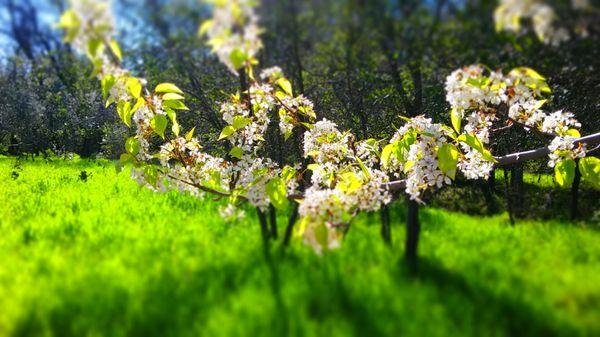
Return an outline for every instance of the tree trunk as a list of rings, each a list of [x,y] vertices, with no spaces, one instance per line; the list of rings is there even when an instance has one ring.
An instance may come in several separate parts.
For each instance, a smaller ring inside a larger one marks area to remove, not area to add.
[[[277,223],[276,209],[273,205],[269,205],[270,228],[270,237],[276,240],[278,236]]]
[[[518,218],[522,218],[525,216],[526,210],[524,203],[524,185],[523,178],[524,174],[522,166],[513,166],[511,169],[511,177],[510,181],[511,189],[511,197],[513,205],[513,211],[514,215]]]
[[[571,220],[576,220],[578,216],[578,204],[579,190],[581,178],[581,174],[579,170],[579,160],[577,160],[576,163],[575,175],[573,183],[571,190]]]
[[[386,245],[391,245],[391,236],[390,215],[389,206],[387,205],[383,205],[380,211],[381,225],[381,234],[384,241]]]
[[[513,214],[512,201],[509,183],[508,171],[508,167],[503,170],[505,189],[505,197],[506,201],[507,211],[508,212],[511,225],[514,225],[515,223]]]
[[[417,202],[410,199],[408,203],[407,226],[406,230],[405,255],[405,259],[408,266],[412,271],[415,271],[417,267],[417,255],[419,236],[420,231],[419,216],[419,206]]]
[[[267,221],[265,214],[261,209],[257,207],[256,210],[257,210],[257,214],[261,228],[261,232],[262,236],[264,242],[267,242],[269,239],[269,231]]]
[[[292,211],[292,213],[289,218],[284,237],[283,244],[284,246],[288,246],[292,236],[293,228],[298,216],[298,212],[299,204],[295,202]]]

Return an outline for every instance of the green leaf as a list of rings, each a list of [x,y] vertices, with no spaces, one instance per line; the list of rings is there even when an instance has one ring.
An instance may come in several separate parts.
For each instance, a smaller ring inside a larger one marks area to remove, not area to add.
[[[323,250],[326,250],[328,247],[328,228],[323,223],[319,223],[314,229],[313,228],[316,241],[320,244]]]
[[[457,139],[460,141],[465,143],[477,151],[480,152],[485,160],[493,162],[497,162],[495,158],[492,155],[484,146],[478,138],[471,134],[465,133],[460,135]]]
[[[97,39],[90,39],[88,42],[88,48],[87,52],[90,58],[94,59],[100,54],[101,54],[104,49],[104,46],[101,40]]]
[[[353,172],[345,172],[339,175],[340,180],[337,185],[336,188],[345,193],[351,193],[361,188],[363,181]]]
[[[273,178],[267,183],[266,188],[267,195],[269,196],[270,202],[274,207],[280,210],[284,210],[288,207],[287,190],[286,185],[284,180],[280,178]]]
[[[115,164],[115,168],[117,173],[121,172],[123,170],[124,166],[130,163],[133,163],[135,159],[134,160],[134,156],[128,153],[123,153]]]
[[[293,96],[292,86],[290,82],[285,78],[281,78],[277,80],[276,83],[287,95],[292,96]]]
[[[168,123],[167,117],[164,115],[156,115],[151,119],[150,124],[151,127],[154,131],[157,134],[162,138],[164,139],[165,133],[166,128]]]
[[[57,28],[66,29],[72,28],[81,26],[80,25],[80,21],[76,13],[73,9],[72,9],[65,11],[61,16],[56,26]]]
[[[357,162],[363,173],[364,177],[369,178],[371,177],[371,173],[370,172],[367,168],[365,164],[363,162],[359,157],[355,157],[355,159]]]
[[[317,169],[319,166],[319,164],[313,163],[308,165],[307,166],[307,170],[313,171]]]
[[[588,182],[596,189],[600,190],[600,159],[593,157],[586,157],[579,160],[579,168],[581,175],[582,179]]]
[[[288,181],[294,178],[296,174],[296,169],[290,166],[286,165],[282,170],[282,171],[280,175],[283,180],[287,182]]]
[[[101,81],[101,85],[102,91],[103,101],[107,101],[107,99],[110,93],[110,91],[116,82],[116,78],[114,76],[109,74],[109,75],[104,76]]]
[[[122,61],[122,52],[120,47],[117,41],[113,40],[112,39],[109,43],[109,46],[112,52],[117,58],[120,61]]]
[[[219,140],[221,140],[227,138],[233,134],[234,134],[236,130],[235,129],[233,126],[229,125],[222,130],[218,139]]]
[[[126,151],[130,154],[134,156],[135,156],[139,153],[140,147],[140,142],[137,138],[133,137],[129,137],[126,141],[125,146]]]
[[[536,71],[530,68],[526,67],[519,67],[512,70],[511,73],[514,71],[515,72],[520,72],[527,76],[528,76],[537,80],[545,80],[545,78]]]
[[[415,164],[415,162],[411,160],[405,161],[403,169],[404,173],[408,173],[412,168]]]
[[[142,87],[142,85],[139,79],[135,77],[129,77],[127,80],[127,89],[130,94],[136,99],[140,98]]]
[[[252,119],[248,117],[238,116],[234,116],[232,125],[235,130],[238,130],[243,128],[250,124],[252,121]]]
[[[469,84],[473,86],[478,87],[478,88],[482,86],[482,82],[477,78],[473,78],[471,77],[467,79],[467,84]]]
[[[193,127],[190,131],[186,133],[185,138],[188,141],[190,141],[193,137],[195,131],[195,127]]]
[[[117,112],[122,121],[128,126],[130,127],[131,125],[131,117],[133,114],[133,112],[131,108],[131,103],[128,101],[119,101],[117,105]]]
[[[242,50],[238,49],[234,49],[231,53],[230,56],[230,60],[232,64],[235,69],[239,69],[242,68],[247,60],[248,56]]]
[[[438,159],[438,163],[440,170],[450,177],[451,179],[455,179],[457,165],[459,152],[456,146],[452,144],[447,144],[442,145],[439,149],[437,155]]]
[[[162,84],[157,85],[154,91],[157,93],[174,93],[183,94],[183,93],[175,84],[171,83],[160,83]]]
[[[166,107],[178,110],[189,110],[189,109],[182,101],[176,100],[165,100],[167,101],[163,101],[163,106]]]
[[[294,238],[298,238],[302,237],[306,230],[310,222],[310,217],[306,216],[302,217],[296,226],[294,226]]]
[[[175,117],[172,122],[172,131],[175,136],[179,136],[180,130],[180,126]]]
[[[133,114],[139,109],[146,104],[145,100],[141,97],[140,98],[139,97],[131,110],[132,115]]]
[[[175,100],[183,100],[184,98],[185,97],[177,93],[166,93],[162,96],[162,100],[164,101]]]
[[[57,28],[65,30],[65,34],[64,41],[67,43],[71,43],[75,39],[78,34],[80,30],[81,23],[75,11],[71,9],[64,12],[61,16],[56,26]]]
[[[201,36],[205,35],[208,30],[210,29],[213,24],[214,21],[211,19],[207,20],[205,20],[200,26],[198,30],[198,35]]]
[[[147,165],[143,167],[142,174],[145,178],[146,182],[155,187],[158,179],[158,171],[156,167],[152,165]]]
[[[396,152],[397,143],[393,143],[386,145],[383,149],[381,155],[381,163],[383,168],[387,168],[389,165],[391,159],[391,155]]]
[[[558,185],[564,188],[570,187],[574,181],[576,165],[575,161],[572,159],[566,159],[557,163],[554,170],[555,174],[555,178]]]
[[[235,158],[240,159],[241,159],[243,155],[243,151],[241,147],[235,146],[237,147],[232,148],[229,152],[230,155]]]
[[[580,132],[576,129],[568,129],[566,133],[568,135],[577,138],[581,138],[581,136]]]
[[[461,131],[462,117],[463,119],[462,112],[461,112],[454,108],[453,108],[450,113],[452,126],[459,135]]]

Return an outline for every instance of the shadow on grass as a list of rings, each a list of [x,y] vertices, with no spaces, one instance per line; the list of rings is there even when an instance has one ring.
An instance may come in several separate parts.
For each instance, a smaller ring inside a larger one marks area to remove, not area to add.
[[[402,267],[398,273],[398,277],[403,279],[409,277],[416,281],[428,283],[436,287],[440,293],[457,294],[473,304],[478,311],[478,320],[490,320],[495,322],[495,331],[503,331],[505,336],[578,336],[582,333],[566,323],[557,321],[550,317],[538,312],[518,299],[494,293],[485,286],[468,280],[458,273],[448,270],[435,260],[420,258],[417,269],[412,271],[407,267]],[[454,318],[460,320],[464,318],[459,310]]]
[[[147,280],[139,293],[111,282],[110,277],[93,275],[78,281],[74,287],[62,289],[55,294],[61,301],[47,311],[39,311],[34,304],[23,320],[19,321],[13,336],[40,336],[44,331],[56,336],[187,336],[205,332],[204,325],[211,323],[224,330],[218,335],[284,336],[311,335],[304,324],[323,324],[334,321],[348,327],[341,335],[374,336],[418,335],[411,331],[420,329],[419,324],[427,324],[429,311],[427,300],[441,301],[450,319],[458,330],[442,330],[442,335],[479,335],[528,336],[577,336],[579,331],[533,310],[517,299],[494,294],[486,287],[445,269],[436,261],[421,259],[417,273],[411,273],[400,264],[386,270],[393,281],[392,287],[385,288],[386,297],[374,298],[370,289],[357,288],[352,278],[336,261],[329,261],[316,269],[296,264],[294,256],[277,254],[270,248],[252,254],[254,263],[219,263],[183,276],[163,271]],[[385,302],[387,297],[400,297],[407,302],[417,297],[418,303],[403,303],[401,313],[385,306],[373,306],[374,301]],[[298,288],[303,294],[299,297],[281,291],[292,283],[310,281],[309,288]],[[235,304],[249,289],[257,292],[257,297],[245,298],[244,309],[258,312],[236,311]],[[471,334],[461,334],[460,327],[465,328],[465,322],[475,322]],[[413,294],[407,297],[405,293],[425,291],[430,297]],[[473,309],[463,311],[461,305]],[[412,325],[407,334],[404,329]],[[300,297],[303,302],[293,302]]]

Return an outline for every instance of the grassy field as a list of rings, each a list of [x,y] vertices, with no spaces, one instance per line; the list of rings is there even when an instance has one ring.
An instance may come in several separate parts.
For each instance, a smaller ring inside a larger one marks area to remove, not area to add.
[[[213,203],[174,193],[160,194],[138,188],[125,172],[116,176],[112,163],[101,161],[27,161],[15,169],[13,158],[0,158],[0,336],[435,336],[600,336],[600,233],[597,227],[584,223],[522,221],[511,228],[506,214],[489,217],[475,217],[426,207],[421,213],[422,226],[419,273],[411,274],[402,266],[404,205],[393,205],[393,248],[386,247],[380,238],[377,215],[362,215],[355,221],[342,249],[319,257],[297,242],[284,252],[277,243],[264,250],[254,216],[235,224],[222,222]],[[85,181],[80,178],[84,170],[88,176]]]

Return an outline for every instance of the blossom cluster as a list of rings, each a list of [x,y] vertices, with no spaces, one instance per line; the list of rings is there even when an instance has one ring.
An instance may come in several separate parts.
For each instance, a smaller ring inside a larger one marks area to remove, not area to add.
[[[341,132],[336,124],[326,119],[314,123],[304,134],[304,158],[310,158],[314,163],[310,165],[312,186],[306,191],[304,200],[301,204],[300,211],[303,226],[299,226],[304,237],[304,242],[310,244],[318,251],[325,249],[332,248],[338,244],[339,233],[344,232],[349,221],[354,214],[359,211],[377,211],[384,205],[391,202],[391,195],[387,186],[389,179],[387,174],[375,167],[379,164],[377,143],[373,141],[367,141],[355,142],[355,137],[349,132]]]
[[[261,30],[258,24],[258,17],[255,12],[253,4],[254,0],[230,0],[226,1],[215,0],[211,1],[214,5],[213,18],[204,22],[200,29],[200,34],[206,34],[214,52],[222,63],[226,65],[231,72],[237,75],[237,71],[242,67],[244,59],[253,59],[262,47],[262,42],[260,38]]]
[[[550,151],[549,157],[550,157],[548,164],[550,167],[554,167],[560,162],[564,160],[570,159],[574,160],[576,159],[585,157],[586,153],[586,148],[585,144],[580,143],[579,145],[575,145],[576,137],[571,136],[567,136],[559,137],[554,138],[548,147]]]
[[[494,18],[496,25],[498,31],[502,30],[516,32],[522,31],[521,20],[531,20],[534,32],[541,41],[547,44],[555,46],[565,41],[569,40],[570,36],[566,29],[557,25],[558,18],[553,7],[541,0],[501,0],[499,5],[494,12]],[[572,9],[579,10],[590,8],[590,4],[588,0],[571,0]]]
[[[581,158],[585,156],[585,149],[581,147],[574,147],[573,142],[579,135],[578,128],[582,126],[574,117],[573,113],[560,110],[552,113],[543,112],[542,108],[546,102],[545,96],[551,92],[547,84],[545,78],[530,68],[516,68],[505,75],[499,71],[491,71],[488,76],[483,66],[475,65],[454,71],[446,80],[447,100],[451,105],[454,113],[461,117],[467,113],[467,122],[463,129],[473,135],[484,145],[489,143],[489,131],[492,123],[502,117],[506,118],[512,123],[519,123],[528,130],[534,129],[554,137],[550,147],[550,157],[549,166],[554,168],[558,160],[569,158]],[[465,174],[469,178],[478,178],[483,177],[476,172],[489,172],[493,166],[482,167],[481,153],[472,152],[468,155],[472,169],[469,171],[475,174]],[[461,144],[466,150],[467,144]],[[464,173],[466,168],[461,167]]]
[[[432,123],[432,120],[423,116],[418,116],[411,119],[395,133],[390,142],[395,147],[392,151],[398,154],[392,160],[386,163],[386,167],[389,172],[398,176],[403,172],[406,176],[406,185],[405,192],[409,195],[411,199],[420,201],[420,196],[423,191],[431,187],[439,188],[446,184],[451,184],[451,178],[447,172],[444,172],[440,169],[438,159],[438,151],[443,145],[447,143],[447,138],[449,131],[440,124]]]

